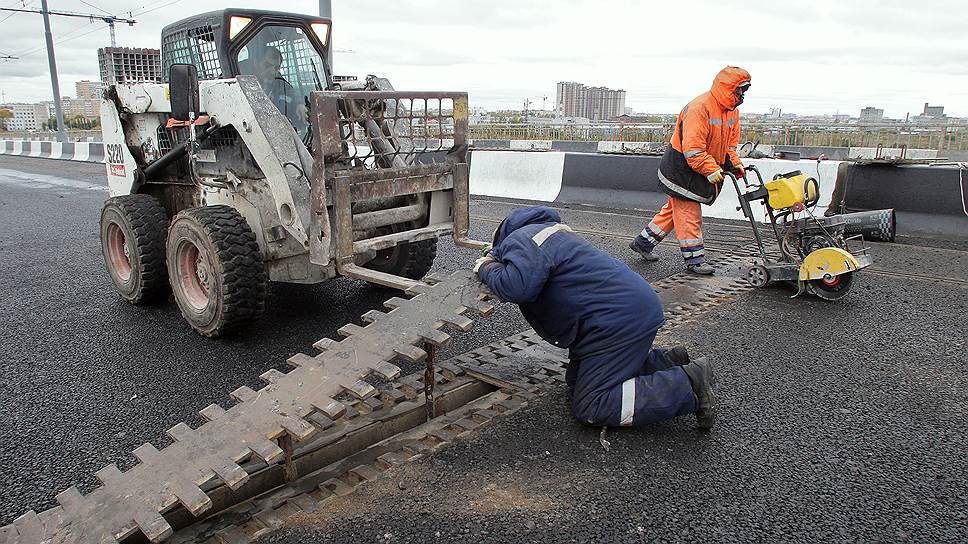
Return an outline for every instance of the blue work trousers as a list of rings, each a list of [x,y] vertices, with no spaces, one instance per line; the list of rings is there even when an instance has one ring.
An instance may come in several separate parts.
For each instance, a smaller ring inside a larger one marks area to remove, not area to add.
[[[666,350],[651,349],[656,334],[652,334],[618,349],[582,359],[571,359],[565,380],[572,389],[572,404],[575,417],[583,423],[596,426],[640,426],[695,412],[698,406],[689,378],[681,367],[676,366],[663,355]]]

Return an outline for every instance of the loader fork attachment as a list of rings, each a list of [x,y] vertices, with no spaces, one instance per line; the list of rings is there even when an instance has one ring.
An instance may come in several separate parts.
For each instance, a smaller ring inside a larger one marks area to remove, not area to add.
[[[315,158],[311,186],[310,258],[313,263],[327,265],[332,259],[341,274],[395,288],[408,289],[419,281],[370,270],[356,264],[356,257],[387,249],[403,243],[412,243],[452,234],[457,245],[478,249],[486,244],[468,238],[469,222],[469,169],[467,161],[467,93],[446,93],[379,91],[316,91],[311,96],[311,115]],[[361,203],[388,202],[401,197],[409,198],[408,204],[392,207],[367,207],[366,213],[354,213],[354,207]],[[367,235],[376,228],[403,224],[410,227],[387,234]]]

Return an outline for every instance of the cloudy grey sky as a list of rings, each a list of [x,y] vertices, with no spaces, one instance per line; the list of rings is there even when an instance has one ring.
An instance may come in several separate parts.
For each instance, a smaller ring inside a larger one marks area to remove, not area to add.
[[[890,118],[919,113],[925,101],[945,106],[948,115],[968,116],[968,34],[965,30],[963,2],[942,0],[773,2],[715,1],[642,2],[621,0],[333,0],[334,23],[336,73],[362,76],[371,73],[387,76],[399,90],[468,90],[472,106],[519,108],[526,97],[539,106],[543,95],[553,104],[556,82],[566,79],[627,90],[627,106],[643,112],[673,112],[708,87],[714,74],[728,63],[750,70],[754,81],[743,110],[763,113],[772,107],[803,114],[842,112],[855,115],[867,104],[883,108]],[[49,100],[50,92],[41,16],[32,14],[0,14],[0,54],[20,56],[20,60],[0,61],[0,89],[8,101]],[[236,3],[203,0],[50,0],[50,9],[118,14],[135,11],[136,27],[118,26],[119,46],[158,47],[161,26],[185,16],[230,5],[263,9],[277,8],[281,4],[267,0],[240,0]],[[73,95],[73,81],[98,78],[96,48],[109,44],[108,28],[101,22],[55,17],[52,22],[63,94]],[[317,0],[294,0],[285,4],[286,11],[318,13]],[[39,6],[40,0],[0,0],[0,7]]]

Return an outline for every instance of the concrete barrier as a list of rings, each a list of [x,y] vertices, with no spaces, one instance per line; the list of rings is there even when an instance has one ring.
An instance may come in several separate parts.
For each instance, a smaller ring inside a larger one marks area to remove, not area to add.
[[[510,140],[490,139],[474,139],[470,141],[470,145],[476,148],[485,148],[508,149],[510,148]]]
[[[587,154],[567,154],[565,161],[562,183],[562,190],[557,201],[572,204],[585,204],[619,208],[629,208],[655,210],[665,202],[666,195],[659,186],[657,173],[660,157],[650,156]],[[775,176],[798,170],[819,180],[821,189],[821,197],[817,208],[821,210],[830,204],[839,161],[794,161],[763,159],[748,159],[747,163],[756,165],[767,182]],[[705,207],[704,212],[707,216],[730,219],[745,219],[737,209],[738,199],[731,184],[725,184],[722,193],[712,205]],[[760,207],[754,207],[754,211],[762,213]]]
[[[10,155],[89,162],[102,163],[105,159],[104,144],[97,142],[58,142],[38,140],[1,140],[0,145],[0,155]]]
[[[561,189],[561,183],[565,154],[558,152],[533,153],[509,151],[472,151],[470,178],[470,190],[472,194],[517,199],[535,200],[549,202],[555,201]]]
[[[866,210],[894,208],[897,215],[898,234],[910,236],[939,237],[961,240],[968,240],[968,171],[957,166],[929,166],[921,165],[899,166],[850,164],[845,182],[846,207],[850,210]]]
[[[509,147],[512,150],[552,150],[552,141],[548,140],[510,140]]]
[[[580,153],[593,153],[598,151],[598,142],[580,141],[566,141],[554,140],[552,143],[552,150],[565,152]]]
[[[630,210],[656,211],[668,198],[658,185],[657,174],[660,157],[644,155],[623,155],[584,153],[476,151],[472,154],[471,193],[478,195]],[[968,239],[968,197],[965,179],[968,173],[956,167],[870,165],[862,166],[851,164],[848,170],[846,197],[848,210],[874,210],[892,208],[897,211],[897,233],[902,236],[941,237],[960,240]],[[822,213],[830,204],[840,161],[748,159],[747,163],[756,165],[765,180],[797,170],[819,180],[821,192],[815,213]],[[703,207],[706,217],[743,220],[735,190],[727,183],[718,199],[710,206]],[[753,209],[759,220],[766,220],[762,207],[754,204]]]
[[[477,140],[474,146],[485,147],[506,142],[517,151],[473,151],[470,175],[471,191],[474,195],[637,210],[657,210],[666,199],[657,182],[658,156],[647,155],[560,151],[554,148],[587,149],[589,142]],[[968,172],[956,166],[907,166],[850,164],[845,189],[847,208],[853,210],[895,209],[897,213],[897,233],[902,236],[943,237],[960,240],[968,240]],[[56,142],[32,140],[0,140],[0,154],[103,163],[105,159],[104,145],[97,142]],[[747,163],[756,164],[766,180],[797,169],[819,180],[822,196],[816,209],[822,211],[830,204],[839,161],[746,159]],[[743,219],[733,187],[726,185],[717,201],[703,210],[708,217]],[[927,150],[922,154],[908,150],[908,158],[937,155],[937,151]],[[826,151],[840,149],[818,147],[809,150],[831,156]],[[528,152],[523,143],[536,146],[536,152]],[[603,147],[611,150],[621,142],[613,142]],[[885,149],[881,156],[890,156],[893,150]],[[603,143],[590,142],[599,148]],[[757,205],[753,210],[762,213]]]

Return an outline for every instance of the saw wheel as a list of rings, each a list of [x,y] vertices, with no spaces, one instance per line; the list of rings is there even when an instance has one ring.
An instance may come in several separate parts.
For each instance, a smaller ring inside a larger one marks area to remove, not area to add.
[[[765,266],[757,264],[747,269],[746,279],[750,285],[756,288],[760,288],[764,287],[769,283],[770,277],[769,272]]]
[[[852,284],[853,272],[846,272],[828,279],[826,278],[807,281],[807,290],[819,298],[829,301],[836,301],[842,299],[849,293]]]

